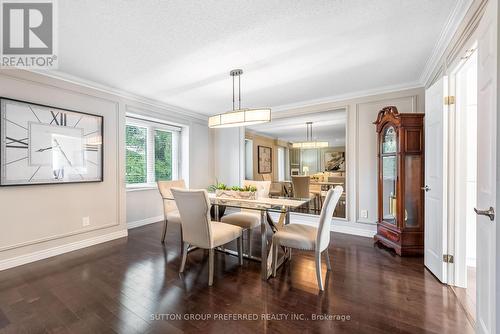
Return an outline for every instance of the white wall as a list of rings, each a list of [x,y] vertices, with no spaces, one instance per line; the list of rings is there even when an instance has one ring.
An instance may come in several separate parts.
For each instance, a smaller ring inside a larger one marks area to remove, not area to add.
[[[334,221],[336,232],[341,227],[348,233],[358,233],[362,235],[374,235],[377,218],[377,194],[376,135],[374,122],[379,111],[385,106],[393,105],[397,107],[400,112],[424,112],[424,100],[425,96],[423,88],[412,89],[333,102],[307,106],[273,113],[273,119],[332,110],[346,107],[347,113],[347,137],[346,141],[347,177],[347,191],[348,209],[346,221]],[[235,140],[239,136],[233,132],[230,138],[225,134],[220,134],[220,139],[214,143],[220,152],[216,157],[215,165],[221,167],[218,172],[236,177],[241,167],[244,163],[244,159],[240,159],[240,164],[237,163],[238,146],[229,141]],[[368,210],[368,218],[360,218],[360,210]],[[231,153],[230,160],[227,154],[229,150]],[[234,164],[229,164],[228,161],[234,161]],[[306,221],[310,219],[302,218]]]
[[[354,192],[357,210],[351,213],[356,222],[371,223],[376,223],[377,219],[377,138],[374,122],[379,112],[383,107],[392,105],[397,107],[399,112],[423,112],[423,90],[421,95],[422,99],[421,110],[417,109],[418,94],[398,97],[385,97],[381,100],[370,102],[356,104],[355,119],[354,124],[350,124],[349,130],[355,131],[354,144],[355,152],[349,147],[350,156],[352,161],[348,175],[352,174],[356,175]],[[368,210],[368,218],[361,218],[359,214],[361,210]]]
[[[124,143],[125,115],[130,112],[154,116],[185,125],[189,130],[183,144],[189,147],[190,155],[182,157],[183,161],[188,167],[185,175],[192,187],[206,187],[213,179],[213,160],[210,153],[211,143],[206,121],[202,116],[198,118],[172,111],[168,107],[149,102],[145,99],[130,97],[96,88],[31,72],[14,70],[1,70],[0,75],[0,96],[60,107],[104,116],[104,182],[97,183],[77,184],[41,185],[17,187],[0,187],[0,270],[17,265],[121,237],[127,236],[127,222],[147,221],[162,216],[162,204],[157,190],[126,192],[125,185],[125,147]],[[82,227],[82,219],[89,215],[91,226]]]
[[[131,228],[159,221],[163,219],[163,206],[161,197],[157,189],[136,189],[132,190],[127,190],[126,195],[126,200],[127,204],[126,211],[126,218],[128,227]]]
[[[335,221],[334,223],[340,225],[346,224],[350,227],[369,230],[374,234],[377,218],[377,140],[374,122],[379,112],[383,107],[392,105],[397,107],[399,112],[424,112],[425,93],[423,88],[419,88],[363,97],[301,108],[283,112],[283,117],[287,114],[304,113],[332,110],[341,107],[346,107],[347,113],[347,133],[346,154],[347,170],[346,175],[347,199],[348,205],[347,222]],[[360,210],[368,210],[368,218],[361,218]]]
[[[496,311],[495,309],[496,320],[497,318],[496,328],[500,328],[500,324],[498,323],[498,319],[500,319],[500,256],[497,254],[500,254],[500,227],[496,226],[496,259],[495,263],[496,271],[495,275],[496,279],[495,286],[496,299],[495,303]],[[500,212],[500,164],[498,160],[500,155],[498,152],[500,149],[500,135],[498,132],[500,128],[500,117],[497,117],[497,149],[496,174],[497,178],[496,183],[497,194],[496,199],[496,213]],[[500,34],[497,34],[497,81],[500,77]],[[497,102],[496,104],[498,109],[496,114],[500,114],[500,86],[497,82]],[[497,30],[500,23],[500,1],[496,0],[497,2]],[[498,217],[496,220],[498,225]]]
[[[124,101],[92,90],[32,73],[13,70],[0,71],[0,96],[70,109],[104,116],[104,181],[99,183],[75,184],[40,185],[17,187],[0,187],[0,270],[26,260],[27,255],[66,245],[97,238],[104,241],[106,234],[111,238],[127,236],[125,221],[125,189],[123,184],[124,168],[124,147],[123,143],[124,125]],[[89,216],[91,225],[87,227],[82,227],[83,216]]]
[[[214,177],[220,182],[230,185],[238,185],[242,184],[245,175],[244,154],[244,146],[245,132],[244,128],[224,128],[211,130],[213,138],[214,172]]]
[[[213,180],[214,172],[214,161],[212,139],[207,123],[208,122],[201,123],[197,122],[191,124],[190,131],[189,164],[189,176],[190,180],[189,184],[191,188],[206,188],[215,181]]]

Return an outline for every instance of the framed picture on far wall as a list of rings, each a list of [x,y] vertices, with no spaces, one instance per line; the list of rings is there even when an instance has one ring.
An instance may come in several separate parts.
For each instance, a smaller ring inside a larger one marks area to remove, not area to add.
[[[102,116],[33,103],[4,98],[0,98],[0,186],[97,182],[103,182],[103,120]]]
[[[328,152],[324,152],[324,166],[325,171],[333,172],[338,171],[345,171],[345,152],[339,152],[332,151]]]
[[[267,174],[272,173],[272,148],[258,145],[258,173],[261,174]]]

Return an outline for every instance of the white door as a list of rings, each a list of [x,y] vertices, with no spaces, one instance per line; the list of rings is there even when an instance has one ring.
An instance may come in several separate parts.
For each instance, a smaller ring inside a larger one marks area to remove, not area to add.
[[[444,104],[445,86],[445,78],[442,78],[426,90],[425,101],[425,213],[425,224],[424,229],[425,233],[424,246],[425,248],[424,259],[425,266],[442,282],[446,282],[447,273],[445,264],[443,260],[447,244],[446,240],[447,234],[445,186],[445,174],[447,152],[444,139],[447,135],[446,118],[446,109]]]
[[[496,208],[496,174],[497,100],[497,1],[489,1],[488,6],[478,28],[478,95],[477,116],[478,135],[477,196],[477,209],[487,211],[491,208]],[[495,304],[495,278],[496,220],[484,215],[486,212],[477,216],[477,311],[476,321],[478,333],[496,333]]]

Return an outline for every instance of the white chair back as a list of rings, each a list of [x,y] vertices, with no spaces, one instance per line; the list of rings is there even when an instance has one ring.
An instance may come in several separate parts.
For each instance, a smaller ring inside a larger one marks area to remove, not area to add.
[[[253,186],[257,188],[257,197],[260,198],[268,198],[269,196],[270,189],[271,185],[271,181],[262,181],[244,180],[244,186]]]
[[[212,237],[210,213],[210,202],[207,191],[202,189],[198,190],[189,190],[177,188],[172,188],[171,191],[175,199],[176,204],[180,214],[182,227],[183,241],[195,246],[203,248],[212,248],[213,239]]]
[[[318,231],[316,243],[317,251],[321,252],[328,247],[330,239],[330,227],[332,219],[333,213],[341,196],[343,192],[343,188],[340,186],[336,186],[336,187],[328,191],[320,214]]]
[[[164,215],[167,216],[167,213],[177,210],[176,206],[175,201],[171,200],[172,196],[170,189],[173,188],[179,188],[184,189],[186,188],[184,180],[174,180],[170,181],[157,181],[158,189],[163,200]]]

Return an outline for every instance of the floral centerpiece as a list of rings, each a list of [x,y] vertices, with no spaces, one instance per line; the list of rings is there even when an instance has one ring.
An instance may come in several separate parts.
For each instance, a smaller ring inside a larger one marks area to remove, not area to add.
[[[225,198],[242,199],[246,199],[253,200],[257,199],[257,188],[254,186],[247,186],[243,187],[235,186],[229,187],[223,183],[218,183],[209,187],[209,191],[215,192],[217,197]]]

